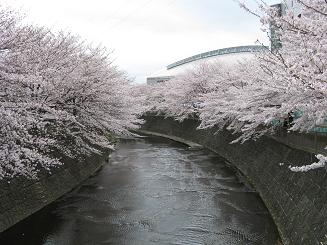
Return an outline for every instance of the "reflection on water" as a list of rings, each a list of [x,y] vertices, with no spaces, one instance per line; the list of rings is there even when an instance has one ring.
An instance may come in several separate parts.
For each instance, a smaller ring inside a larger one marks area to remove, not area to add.
[[[224,159],[206,150],[192,150],[182,145],[160,138],[151,137],[146,139],[132,140],[121,142],[119,148],[112,156],[110,163],[106,166],[95,176],[86,181],[81,187],[66,195],[58,201],[27,219],[0,235],[0,244],[13,245],[22,245],[55,244],[66,245],[125,244],[138,245],[159,244],[194,245],[198,244],[235,245],[250,245],[255,244],[276,245],[277,233],[274,225],[267,211],[257,194],[248,188],[239,181],[235,174],[225,163]]]

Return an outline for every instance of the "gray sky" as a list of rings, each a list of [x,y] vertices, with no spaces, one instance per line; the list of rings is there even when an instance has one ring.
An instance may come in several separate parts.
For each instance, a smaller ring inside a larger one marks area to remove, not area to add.
[[[54,1],[38,0],[1,0],[3,4],[20,9],[26,14],[29,21],[57,29],[63,29],[79,35],[87,40],[96,44],[100,43],[109,49],[114,51],[112,56],[115,60],[115,64],[130,74],[138,83],[145,82],[145,77],[163,68],[168,64],[195,54],[215,49],[233,46],[254,44],[257,39],[267,44],[266,34],[261,31],[259,20],[242,10],[235,1],[231,0],[91,0],[58,0]],[[269,4],[278,2],[278,0],[268,0]],[[255,6],[252,1],[247,1],[250,6]]]

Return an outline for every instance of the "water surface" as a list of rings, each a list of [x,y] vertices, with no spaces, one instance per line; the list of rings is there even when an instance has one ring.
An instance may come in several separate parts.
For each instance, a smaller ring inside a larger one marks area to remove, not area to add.
[[[254,245],[258,244],[275,245],[277,240],[277,232],[272,220],[258,195],[245,185],[239,181],[234,171],[226,164],[224,159],[206,150],[195,150],[174,142],[160,138],[152,137],[136,140],[127,140],[120,143],[117,151],[113,153],[109,164],[74,191],[66,195],[59,200],[0,235],[0,245],[36,245],[40,244],[71,245],[123,244],[130,245],[166,244],[183,245]]]

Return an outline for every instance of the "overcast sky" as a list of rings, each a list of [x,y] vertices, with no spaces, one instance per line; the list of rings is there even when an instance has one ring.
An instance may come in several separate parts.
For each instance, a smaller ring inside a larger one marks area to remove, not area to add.
[[[91,42],[104,45],[110,50],[114,51],[112,55],[116,65],[127,72],[137,83],[145,82],[145,78],[158,70],[175,61],[206,51],[233,46],[254,44],[257,39],[267,43],[266,34],[261,31],[259,20],[242,10],[234,0],[58,0],[54,1],[46,0],[1,0],[1,3],[20,9],[25,13],[29,21],[56,29],[63,29],[77,34]],[[278,0],[268,0],[269,4],[278,2]],[[253,0],[245,1],[253,6]]]

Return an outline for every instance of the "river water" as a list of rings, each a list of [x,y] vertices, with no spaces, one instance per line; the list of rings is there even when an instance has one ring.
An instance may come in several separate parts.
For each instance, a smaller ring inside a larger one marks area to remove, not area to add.
[[[226,164],[224,159],[209,151],[201,149],[190,149],[183,145],[165,139],[154,137],[123,141],[119,144],[117,151],[113,153],[109,164],[74,191],[66,195],[59,200],[0,235],[0,245],[36,245],[41,244],[54,245],[95,245],[99,244],[128,245],[168,244],[181,245],[253,245],[257,244],[270,245],[277,245],[277,231],[269,214],[258,195],[240,181],[234,171]]]

